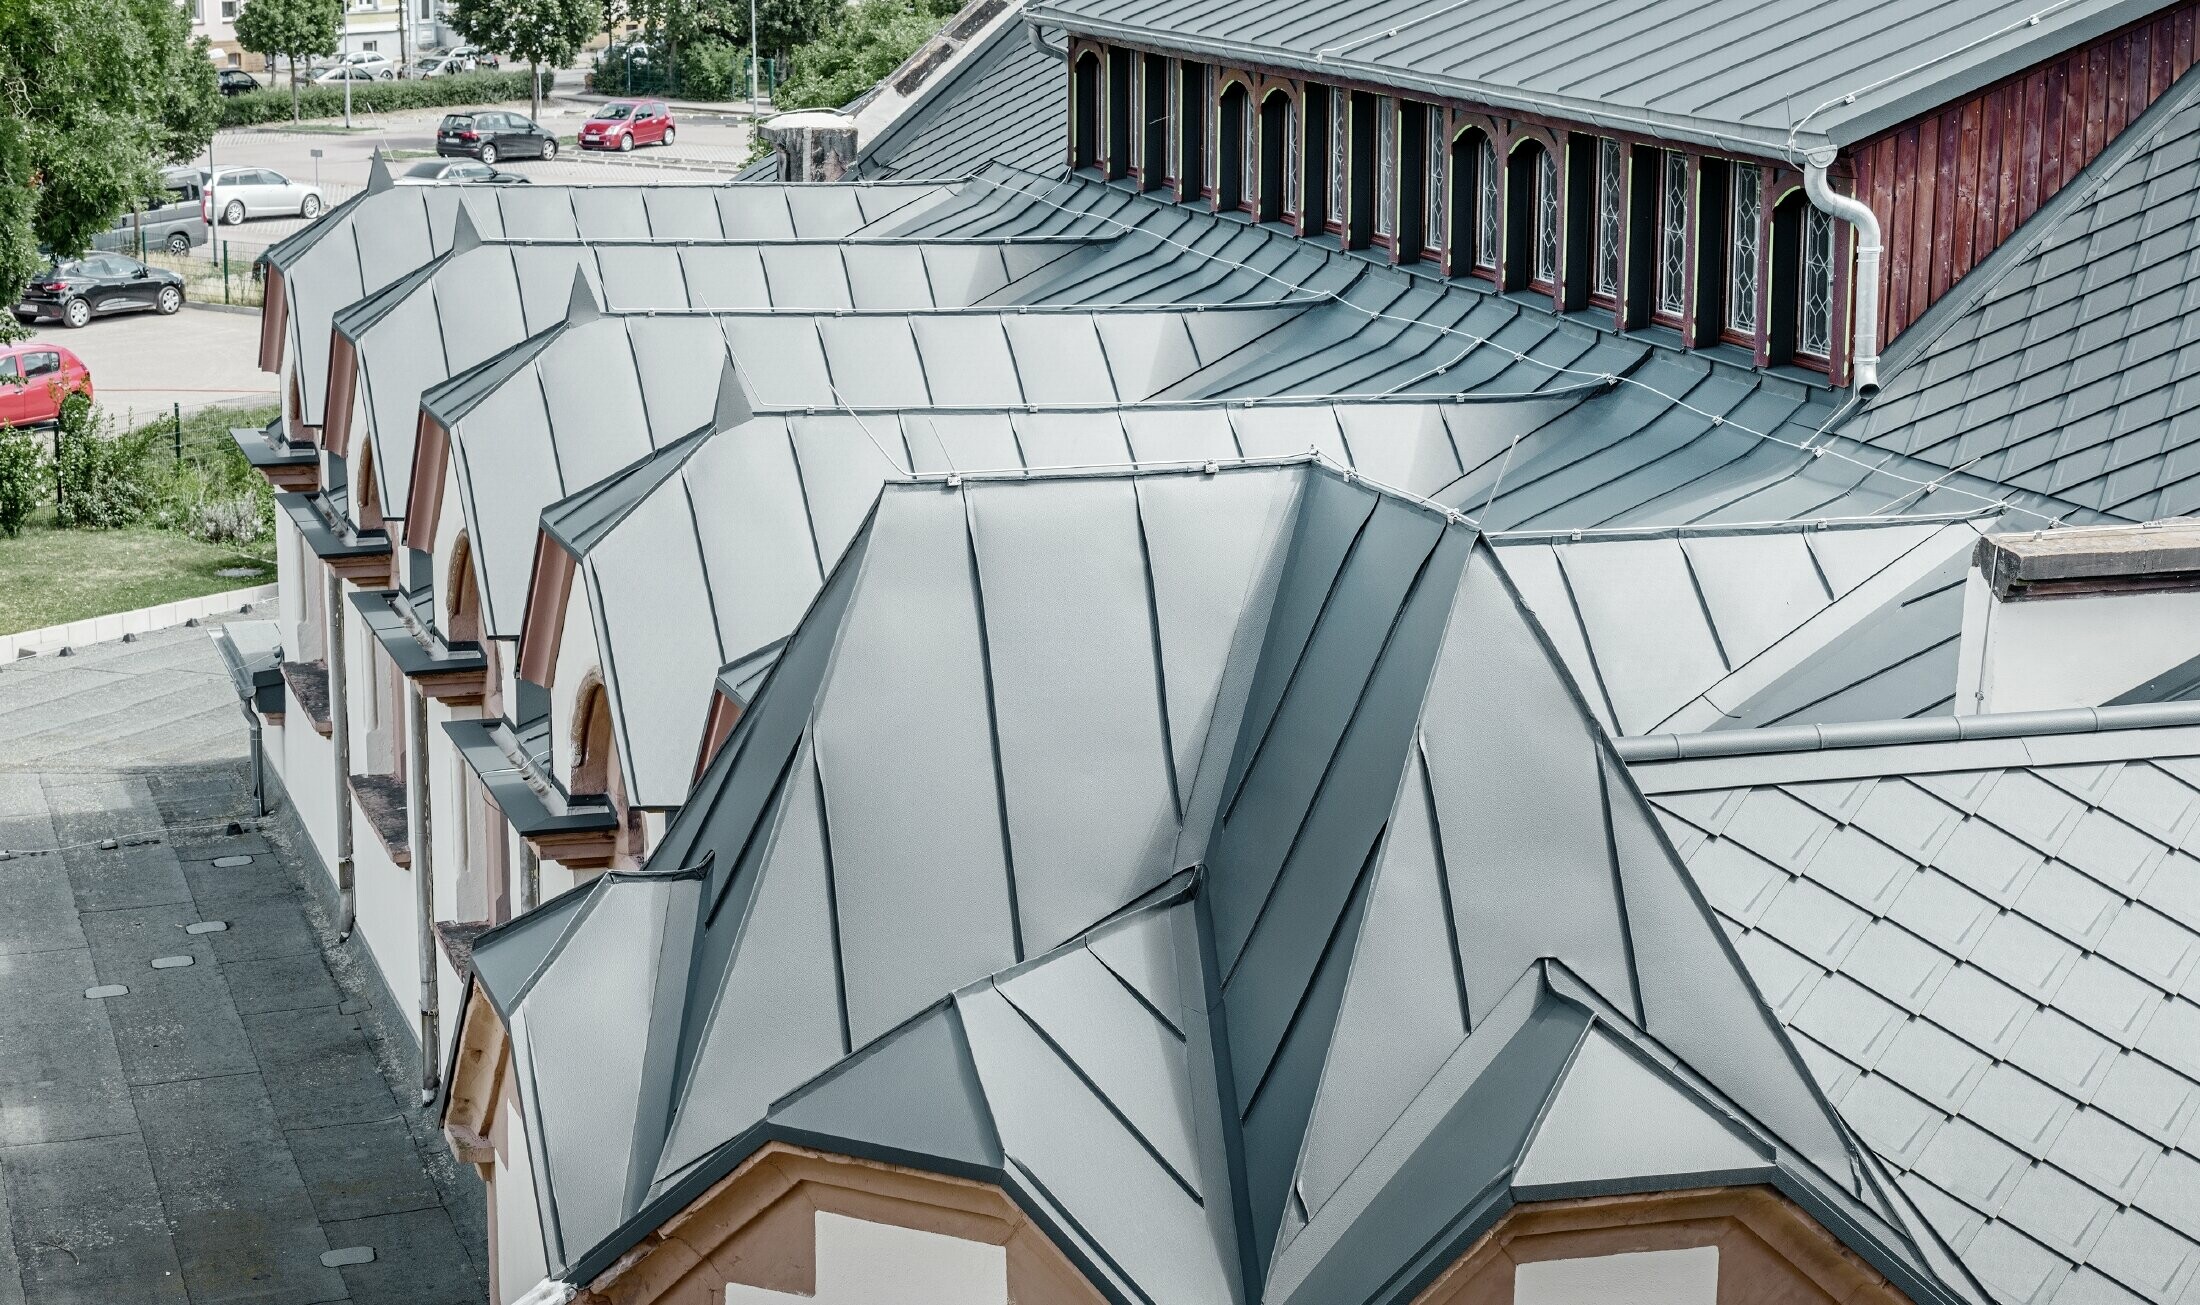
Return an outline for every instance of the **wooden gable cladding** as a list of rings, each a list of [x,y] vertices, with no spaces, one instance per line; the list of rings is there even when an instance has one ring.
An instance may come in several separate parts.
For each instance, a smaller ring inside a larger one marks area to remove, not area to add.
[[[2175,7],[1859,145],[1853,151],[1857,195],[1870,205],[1881,221],[1887,268],[1880,320],[1883,343],[1896,337],[2015,232],[2200,58],[2200,0]]]

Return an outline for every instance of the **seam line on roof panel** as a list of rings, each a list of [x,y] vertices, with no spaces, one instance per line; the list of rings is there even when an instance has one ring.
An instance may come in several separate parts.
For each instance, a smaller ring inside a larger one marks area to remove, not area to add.
[[[812,763],[811,770],[816,794],[828,917],[840,1038],[844,1056],[853,1053],[851,1026],[848,1005],[844,944],[837,892],[837,871],[832,851],[832,839],[821,764],[817,757],[817,742],[813,734],[811,738]]]
[[[616,755],[629,791],[630,819],[644,807],[636,798],[640,779],[632,763],[635,755],[615,663],[612,641],[605,637],[608,622],[600,587],[593,567],[585,557],[574,562],[584,582],[589,604],[592,628],[590,632],[597,645],[603,690],[610,699],[616,735],[615,740]]]
[[[1684,543],[1676,541],[1675,547],[1680,554],[1694,596],[1717,655],[1721,661],[1723,674],[1731,674],[1736,666],[1727,653],[1714,616],[1710,607],[1692,558]]]
[[[704,926],[706,930],[712,927],[730,892],[753,851],[761,852],[756,846],[758,839],[767,836],[767,830],[774,830],[782,818],[780,814],[781,798],[800,753],[801,739],[789,747],[786,758],[780,762],[771,786],[762,797],[743,837],[741,845],[730,862],[705,915]],[[711,802],[715,806],[718,795],[714,795]]]
[[[1806,530],[1802,535],[1806,555],[1810,561],[1814,573],[1823,590],[1828,604],[1838,601],[1842,595],[1835,592],[1810,533]]]
[[[1056,1196],[1037,1174],[1008,1152],[1004,1142],[1003,1153],[1007,1164],[1012,1166],[1017,1181],[1028,1185],[1048,1212],[1061,1220],[1075,1239],[1073,1243],[1092,1256],[1114,1277],[1114,1281],[1134,1296],[1141,1305],[1156,1305],[1154,1298],[1138,1288],[1136,1279],[1106,1247],[1104,1243],[1070,1213],[1071,1207]],[[1083,1266],[1076,1266],[1083,1273]],[[1045,1235],[1052,1236],[1051,1229]]]
[[[1471,998],[1466,982],[1456,909],[1433,788],[1423,738],[1417,729],[1413,746],[1421,773],[1421,782],[1418,786],[1429,825],[1436,873],[1462,1027],[1471,1034],[1474,1028]]]
[[[1319,778],[1300,813],[1289,842],[1280,855],[1274,875],[1223,978],[1228,983],[1247,954],[1292,865],[1309,825],[1313,822],[1328,785],[1360,719],[1373,685],[1381,674],[1391,652],[1397,632],[1420,593],[1429,568],[1444,543],[1444,531],[1437,530],[1386,627],[1379,648],[1355,694],[1351,710],[1332,741]],[[1375,842],[1380,846],[1383,836],[1378,832]],[[1319,629],[1309,635],[1309,646]]]
[[[924,280],[927,302],[933,306],[938,306],[941,301],[926,249],[919,246],[916,251],[916,261]],[[835,245],[851,290],[851,304],[853,301],[853,274],[847,268],[846,245]],[[1006,270],[1006,253],[996,247],[994,251],[997,260],[1001,263],[1005,284]]]
[[[1177,1020],[1161,1010],[1141,992],[1101,955],[1091,947],[1090,934],[1081,943],[1087,952],[1124,990],[1127,994],[1173,1034],[1180,1043],[1188,1042],[1188,1036]]]
[[[790,415],[784,423],[789,454],[794,470],[803,511],[805,525],[821,584],[829,572],[823,560],[815,512],[808,490],[801,452],[794,433],[795,418]]]
[[[1009,365],[1010,376],[1015,387],[1018,404],[1028,403],[1031,393],[1024,380],[1015,341],[1008,331],[1006,320],[996,320],[991,324],[997,332]],[[1015,424],[1014,414],[1008,414],[1012,429]],[[1112,369],[1109,369],[1111,392],[1113,388]],[[920,346],[917,352],[922,366],[922,351]],[[1105,367],[1105,347],[1101,351]],[[929,392],[929,377],[926,376],[926,387]],[[912,326],[912,342],[916,336]],[[1018,446],[1021,455],[1021,443],[1019,439]],[[1095,326],[1095,336],[1097,340],[1097,330]]]
[[[718,665],[723,666],[732,660],[727,648],[717,604],[715,587],[711,580],[711,569],[707,551],[703,544],[700,512],[695,502],[693,490],[683,469],[674,473],[679,478],[682,500],[687,508],[692,539],[695,544],[698,566],[702,576],[704,595],[709,613],[714,646],[718,649]]]
[[[1611,729],[1615,734],[1623,732],[1624,727],[1603,674],[1601,659],[1594,654],[1595,643],[1587,627],[1567,564],[1564,550],[1555,544],[1550,546],[1571,615],[1587,651],[1591,675],[1599,691]]]
[[[1248,752],[1230,793],[1225,797],[1217,822],[1218,829],[1226,825],[1233,816],[1251,773],[1259,764],[1276,720],[1289,696],[1339,584],[1380,504],[1380,497],[1370,496],[1361,520],[1354,527],[1352,540],[1340,557],[1325,587],[1322,599],[1288,670],[1265,719],[1261,722],[1259,735]],[[1303,534],[1294,527],[1293,549],[1304,540]],[[1286,580],[1297,557],[1285,558]],[[1301,503],[1298,510],[1305,511],[1311,504]],[[1259,677],[1256,667],[1254,688]]]
[[[1625,878],[1619,862],[1610,767],[1593,737],[1588,744],[1599,781],[1599,802],[1610,880],[1614,894],[1626,973],[1636,1027],[1647,1031],[1648,1023],[1642,991],[1642,980],[1636,950]]]
[[[1020,899],[1017,888],[1013,841],[1011,837],[989,632],[986,620],[982,576],[977,555],[976,531],[970,494],[966,491],[958,494],[965,530],[967,566],[980,647],[980,668],[984,683],[988,732],[995,785],[996,806],[1014,958],[1019,964],[1026,959],[1025,943],[1020,915]]]
[[[1009,1007],[1044,1045],[1071,1073],[1163,1171],[1200,1207],[1206,1207],[1205,1198],[1195,1185],[1170,1162],[1150,1139],[1055,1037],[996,982],[994,989]]]
[[[1254,1114],[1284,1048],[1289,1044],[1327,966],[1334,960],[1348,965],[1350,958],[1335,955],[1348,925],[1354,922],[1355,915],[1364,912],[1364,899],[1373,868],[1384,847],[1388,832],[1387,824],[1375,832],[1349,890],[1332,921],[1308,979],[1292,1001],[1291,1014],[1271,1044],[1263,1053],[1260,1068],[1236,1116],[1240,1127]],[[1227,1014],[1229,975],[1221,977]],[[1342,980],[1348,987],[1349,973]],[[1340,1008],[1344,992],[1339,993]]]
[[[1150,632],[1161,737],[1162,759],[1180,837],[1185,811],[1177,767],[1176,746],[1169,703],[1169,689],[1151,544],[1145,523],[1142,481],[1133,480],[1131,484]]]

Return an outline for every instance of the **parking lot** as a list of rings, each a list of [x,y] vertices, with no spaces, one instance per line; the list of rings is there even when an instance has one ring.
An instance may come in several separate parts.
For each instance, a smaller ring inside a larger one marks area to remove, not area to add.
[[[258,312],[232,312],[188,306],[172,317],[141,313],[98,319],[76,331],[51,323],[34,331],[70,349],[90,368],[99,405],[127,427],[182,409],[187,413],[214,404],[273,403],[276,396],[275,377],[257,370]]]

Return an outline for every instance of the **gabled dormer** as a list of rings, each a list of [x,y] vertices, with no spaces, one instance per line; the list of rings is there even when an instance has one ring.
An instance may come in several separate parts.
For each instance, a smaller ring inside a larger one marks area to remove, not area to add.
[[[2195,62],[2197,4],[2071,3],[2045,11],[2012,2],[1865,15],[1801,1],[1643,5],[1624,15],[1578,0],[1519,10],[1474,2],[1313,12],[1291,5],[1206,6],[1159,0],[1129,8],[1096,0],[1039,0],[1032,21],[1067,31],[1070,166],[1186,204],[1200,204],[1447,278],[1472,279],[1621,330],[1821,375],[1836,385],[1875,384],[1877,354],[2077,173]]]

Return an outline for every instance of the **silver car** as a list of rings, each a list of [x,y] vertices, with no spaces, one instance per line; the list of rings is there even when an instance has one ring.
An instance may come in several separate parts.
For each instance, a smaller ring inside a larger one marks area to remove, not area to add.
[[[251,218],[274,216],[296,216],[311,220],[321,213],[325,204],[317,187],[294,181],[268,168],[229,168],[215,173],[205,192],[205,210],[208,220],[234,225]]]

